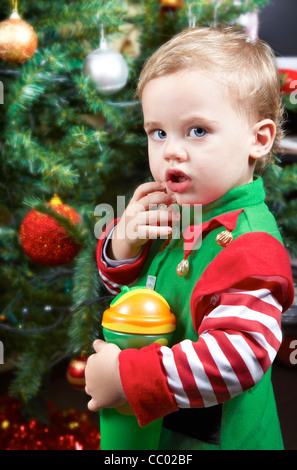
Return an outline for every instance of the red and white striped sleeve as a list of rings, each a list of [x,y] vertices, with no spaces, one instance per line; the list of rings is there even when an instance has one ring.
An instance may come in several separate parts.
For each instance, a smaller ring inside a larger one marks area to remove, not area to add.
[[[226,248],[219,254],[204,272],[195,287],[191,297],[191,309],[193,325],[198,334],[197,342],[186,339],[170,348],[156,344],[138,350],[128,349],[120,352],[120,371],[124,392],[141,426],[145,425],[180,408],[207,407],[222,403],[249,389],[259,382],[274,360],[281,342],[281,314],[290,307],[294,298],[294,289],[289,258],[280,242],[265,234],[239,236],[232,244],[232,249]],[[255,253],[254,245],[260,247]]]
[[[276,355],[282,339],[280,320],[282,311],[282,307],[269,290],[265,288],[252,291],[245,291],[237,289],[230,289],[225,292],[215,294],[211,299],[211,304],[208,312],[204,317],[198,330],[199,338],[197,342],[185,340],[171,348],[161,347],[162,361],[166,373],[169,386],[179,408],[212,406],[230,399],[255,385],[261,379],[272,363]]]
[[[117,219],[107,226],[100,238],[97,246],[96,257],[99,275],[106,288],[111,294],[115,295],[119,294],[123,285],[128,285],[135,281],[139,275],[142,267],[146,259],[150,245],[149,242],[145,245],[141,254],[136,258],[119,262],[113,262],[107,259],[105,252],[105,248],[106,244],[109,240],[109,238],[119,219]]]
[[[254,290],[230,289],[214,294],[198,330],[198,341],[185,339],[171,348],[155,344],[139,350],[125,350],[120,353],[120,370],[122,382],[127,398],[141,426],[181,408],[202,407],[210,407],[226,401],[251,388],[258,383],[272,364],[282,340],[281,323],[282,306],[269,289],[260,287]]]

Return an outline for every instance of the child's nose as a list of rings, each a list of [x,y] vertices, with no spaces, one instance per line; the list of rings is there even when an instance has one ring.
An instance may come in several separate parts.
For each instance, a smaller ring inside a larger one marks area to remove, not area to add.
[[[174,160],[183,161],[187,159],[188,157],[187,152],[183,144],[177,139],[167,139],[166,144],[164,150],[164,159],[167,161]]]

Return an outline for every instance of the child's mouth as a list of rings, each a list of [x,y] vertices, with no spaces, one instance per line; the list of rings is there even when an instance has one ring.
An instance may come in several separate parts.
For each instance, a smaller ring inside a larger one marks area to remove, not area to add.
[[[166,175],[165,175],[167,186],[170,191],[180,193],[186,191],[189,187],[191,183],[190,179],[186,174],[179,170],[175,169],[171,169],[166,171]]]

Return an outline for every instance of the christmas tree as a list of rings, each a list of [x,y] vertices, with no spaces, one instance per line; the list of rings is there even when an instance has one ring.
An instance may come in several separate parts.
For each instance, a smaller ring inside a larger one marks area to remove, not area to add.
[[[36,414],[36,403],[43,398],[52,367],[64,358],[84,357],[92,352],[92,340],[101,336],[100,317],[111,299],[99,280],[95,258],[97,240],[109,209],[117,217],[123,200],[128,201],[137,185],[150,178],[147,162],[146,138],[143,131],[141,107],[134,97],[138,75],[146,59],[166,40],[188,26],[226,23],[239,24],[241,15],[261,9],[268,1],[201,0],[195,1],[154,0],[121,2],[117,0],[45,1],[33,2],[2,0],[0,21],[9,20],[13,9],[17,11],[22,20],[30,24],[38,39],[37,50],[28,58],[24,43],[18,46],[17,56],[12,54],[15,43],[14,33],[0,28],[0,79],[3,86],[1,113],[0,157],[2,170],[0,212],[1,299],[0,338],[4,346],[5,360],[15,365],[15,377],[11,384],[11,393],[22,401],[26,410]],[[268,201],[276,215],[288,247],[296,253],[296,200],[289,197],[296,184],[297,166],[282,167],[277,161],[265,175],[268,193]],[[97,60],[110,74],[104,77],[95,74]]]

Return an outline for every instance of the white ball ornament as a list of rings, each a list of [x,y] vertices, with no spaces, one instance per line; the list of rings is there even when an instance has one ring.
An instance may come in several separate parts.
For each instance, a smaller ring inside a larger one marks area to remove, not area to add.
[[[118,92],[126,85],[128,78],[128,67],[124,58],[120,53],[109,48],[104,37],[101,36],[100,47],[88,55],[84,64],[84,73],[90,77],[95,84],[97,89],[100,94],[105,96],[112,95]]]

